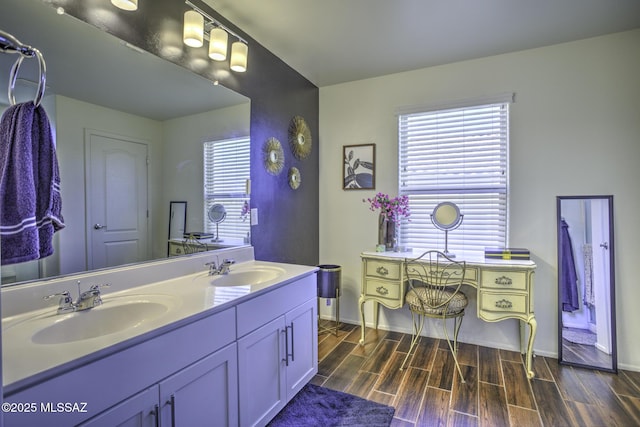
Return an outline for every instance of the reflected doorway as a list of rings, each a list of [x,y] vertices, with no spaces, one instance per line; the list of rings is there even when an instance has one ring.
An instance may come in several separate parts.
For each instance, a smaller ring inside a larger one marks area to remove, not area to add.
[[[104,268],[143,261],[149,259],[148,237],[147,164],[147,144],[136,140],[87,129],[85,137],[87,160],[87,233],[88,269]]]

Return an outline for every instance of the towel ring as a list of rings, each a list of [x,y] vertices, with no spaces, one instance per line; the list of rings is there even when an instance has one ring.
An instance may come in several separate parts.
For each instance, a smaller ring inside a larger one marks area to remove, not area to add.
[[[22,53],[11,68],[8,92],[8,99],[11,105],[15,105],[16,101],[14,95],[15,85],[19,69],[25,56],[31,57],[36,56],[39,64],[39,78],[37,94],[34,100],[34,106],[39,106],[44,95],[46,84],[46,64],[42,54],[38,49],[31,48],[27,53]]]

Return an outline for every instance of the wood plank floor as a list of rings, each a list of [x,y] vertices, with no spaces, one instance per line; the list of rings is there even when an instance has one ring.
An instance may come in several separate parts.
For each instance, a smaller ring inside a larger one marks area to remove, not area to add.
[[[526,377],[522,356],[517,352],[461,343],[458,357],[466,382],[461,383],[445,340],[422,337],[416,352],[404,370],[398,370],[408,350],[411,336],[400,333],[367,329],[365,346],[358,345],[361,327],[342,323],[337,337],[329,332],[319,332],[319,371],[311,383],[352,394],[395,407],[396,411],[392,426],[404,427],[415,426],[509,426],[513,427],[538,426],[618,426],[623,427],[640,426],[640,372],[620,371],[618,375],[559,365],[557,360],[539,356],[534,358],[535,378],[529,381]],[[328,326],[327,321],[322,321],[323,326]]]

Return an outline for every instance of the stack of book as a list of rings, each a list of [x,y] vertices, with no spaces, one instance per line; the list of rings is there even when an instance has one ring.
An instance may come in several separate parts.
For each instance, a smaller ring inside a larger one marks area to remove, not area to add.
[[[528,249],[518,248],[485,248],[485,258],[490,259],[515,260],[530,260],[530,252]]]
[[[184,238],[189,239],[199,239],[212,238],[213,234],[212,233],[198,232],[185,232],[183,235]]]

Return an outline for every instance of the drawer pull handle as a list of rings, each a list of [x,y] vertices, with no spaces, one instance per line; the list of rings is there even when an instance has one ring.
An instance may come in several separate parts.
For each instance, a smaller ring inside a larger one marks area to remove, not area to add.
[[[389,293],[388,289],[382,286],[379,286],[376,290],[379,294],[383,295],[387,295]]]
[[[377,273],[384,276],[388,275],[389,273],[388,269],[383,266],[379,266],[376,270]]]
[[[513,283],[512,279],[506,276],[502,276],[495,279],[495,284],[498,285],[512,285]]]
[[[495,305],[497,309],[498,308],[505,309],[509,309],[513,307],[513,306],[512,302],[505,299],[501,299],[503,300],[496,301]]]

